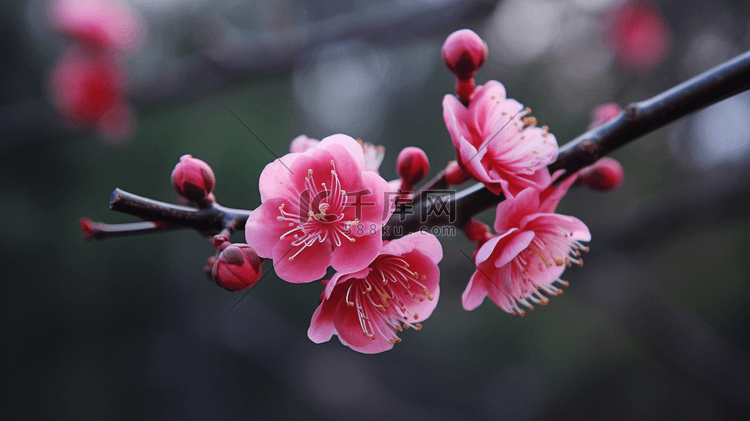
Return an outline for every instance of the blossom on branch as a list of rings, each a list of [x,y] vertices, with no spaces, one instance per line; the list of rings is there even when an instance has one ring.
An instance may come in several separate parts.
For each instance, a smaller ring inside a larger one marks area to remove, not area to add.
[[[327,342],[335,333],[344,345],[362,353],[378,353],[391,349],[395,343],[402,342],[397,333],[409,328],[421,329],[421,322],[428,318],[436,307],[439,296],[439,269],[437,264],[442,258],[442,248],[436,237],[429,233],[417,232],[389,242],[385,242],[378,256],[364,269],[352,272],[337,272],[327,284],[319,306],[314,313],[308,333],[309,338],[316,343]]]
[[[273,259],[275,272],[284,280],[295,283],[311,282],[324,276],[329,265],[339,272],[354,272],[365,268],[380,252],[383,221],[389,218],[393,211],[393,204],[385,201],[386,192],[390,191],[388,183],[375,172],[366,170],[362,146],[350,136],[336,134],[326,138],[304,153],[290,153],[267,165],[260,176],[259,185],[262,204],[249,217],[245,227],[246,241],[261,257]]]
[[[585,224],[576,218],[553,213],[560,199],[576,177],[571,177],[557,188],[550,187],[541,193],[533,188],[527,188],[515,197],[509,197],[498,205],[494,229],[500,234],[487,241],[478,249],[475,259],[477,269],[471,278],[462,296],[463,305],[466,310],[472,310],[479,306],[487,295],[501,309],[512,314],[524,314],[524,308],[533,309],[533,304],[546,305],[549,300],[544,294],[555,296],[562,292],[553,283],[568,285],[559,278],[566,266],[577,264],[582,265],[579,252],[588,250],[580,241],[590,241],[590,233]]]
[[[443,114],[445,123],[457,152],[457,158],[459,166],[485,185],[491,191],[496,194],[502,192],[507,196],[514,196],[527,187],[542,189],[550,184],[550,174],[546,167],[557,158],[558,148],[555,136],[548,132],[548,127],[536,127],[536,118],[525,116],[531,111],[515,100],[506,98],[505,88],[498,81],[490,81],[474,90],[468,108],[452,95],[445,95],[443,102]]]

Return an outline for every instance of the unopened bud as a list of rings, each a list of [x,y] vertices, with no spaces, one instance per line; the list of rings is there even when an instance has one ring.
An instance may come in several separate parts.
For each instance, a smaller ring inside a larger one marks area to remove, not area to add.
[[[203,161],[186,154],[181,157],[179,162],[175,167],[171,175],[172,184],[176,191],[183,197],[196,204],[203,205],[214,201],[211,193],[216,183],[215,176],[210,166]]]
[[[470,241],[477,243],[478,245],[482,245],[487,241],[492,238],[492,234],[488,225],[475,219],[472,219],[464,226],[463,231],[464,233]]]
[[[456,75],[457,79],[455,88],[459,98],[463,102],[467,104],[475,88],[474,77],[477,71],[485,62],[488,55],[488,51],[486,43],[474,32],[468,29],[463,29],[454,32],[448,36],[442,48],[442,57],[448,68]]]
[[[230,291],[240,291],[252,287],[260,278],[262,272],[261,267],[262,261],[258,255],[249,245],[240,243],[234,244],[229,244],[225,243],[222,247],[221,251],[213,266],[211,274],[217,285]]]
[[[401,186],[402,190],[411,191],[417,183],[424,179],[429,171],[429,161],[425,152],[421,149],[417,147],[405,147],[399,154],[397,158],[397,171],[402,182]]]
[[[445,179],[448,186],[459,185],[469,181],[472,177],[467,170],[466,172],[463,167],[458,164],[457,161],[450,161],[445,170]]]
[[[589,188],[593,190],[604,191],[614,190],[621,184],[624,178],[624,171],[622,165],[616,160],[605,156],[590,166],[583,168],[578,172],[577,181]]]
[[[473,78],[477,71],[485,62],[488,55],[488,51],[486,43],[474,32],[468,29],[463,29],[454,32],[448,36],[442,48],[442,56],[448,68],[456,75],[458,79],[469,79]]]

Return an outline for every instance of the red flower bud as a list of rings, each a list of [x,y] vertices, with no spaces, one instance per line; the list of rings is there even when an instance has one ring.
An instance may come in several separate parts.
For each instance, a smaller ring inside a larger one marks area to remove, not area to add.
[[[402,182],[402,191],[411,191],[416,184],[425,178],[429,170],[429,161],[425,152],[421,149],[417,147],[407,147],[400,152],[397,158],[397,171]]]
[[[474,32],[468,29],[463,29],[454,32],[448,36],[442,48],[442,56],[449,69],[461,80],[469,79],[473,78],[477,71],[484,63],[488,55],[488,51],[486,43]]]
[[[211,275],[215,282],[221,287],[230,291],[240,291],[252,287],[260,278],[262,272],[261,267],[262,261],[253,249],[246,244],[239,243],[235,244],[231,244],[225,243],[222,247],[221,251],[213,266]]]
[[[203,205],[213,202],[213,196],[211,193],[216,183],[215,176],[210,166],[202,160],[196,159],[187,153],[181,157],[179,162],[175,167],[171,175],[172,184],[178,194],[196,204]]]
[[[464,226],[463,231],[464,233],[470,241],[474,242],[481,246],[483,244],[487,241],[492,238],[492,234],[488,225],[475,219],[472,219]]]
[[[472,176],[469,172],[464,170],[456,161],[450,161],[445,170],[445,176],[446,182],[448,186],[459,185],[471,180]]]
[[[578,182],[593,190],[604,191],[614,190],[621,184],[624,178],[624,171],[621,165],[617,160],[605,156],[590,166],[581,169],[578,173]]]

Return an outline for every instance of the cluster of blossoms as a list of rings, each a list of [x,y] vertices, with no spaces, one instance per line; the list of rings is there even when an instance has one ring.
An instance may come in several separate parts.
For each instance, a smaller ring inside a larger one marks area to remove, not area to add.
[[[555,284],[566,285],[559,277],[567,265],[582,264],[579,252],[589,250],[581,242],[591,240],[588,228],[579,219],[554,213],[557,204],[576,178],[570,176],[557,187],[552,186],[553,177],[546,167],[557,159],[558,149],[556,140],[546,126],[538,127],[536,118],[529,116],[530,110],[507,96],[503,85],[496,81],[490,81],[460,98],[448,95],[443,99],[443,116],[457,153],[458,171],[464,171],[483,183],[492,193],[505,195],[505,200],[498,205],[494,227],[497,234],[492,235],[487,227],[472,221],[464,231],[478,245],[474,255],[477,268],[462,296],[464,309],[473,311],[487,295],[498,306],[509,313],[522,315],[535,304],[545,305],[549,301],[546,295],[556,296],[562,291]],[[464,70],[484,63],[484,58],[465,53],[467,45],[473,45],[476,52],[485,43],[471,30],[460,30],[450,36],[443,48],[443,57],[448,64],[459,62]]]
[[[55,105],[67,124],[74,128],[93,128],[106,140],[116,142],[128,138],[134,129],[134,115],[127,100],[126,75],[122,61],[125,55],[134,51],[142,42],[145,30],[140,18],[126,5],[118,0],[54,0],[49,4],[48,16],[52,27],[73,41],[61,60],[53,67],[50,84]]]
[[[289,153],[266,165],[259,178],[261,206],[242,215],[234,213],[214,240],[217,254],[209,259],[205,270],[219,286],[231,291],[248,290],[260,280],[263,260],[271,260],[277,277],[292,284],[319,281],[325,286],[307,334],[314,343],[328,342],[335,334],[344,345],[363,353],[376,353],[388,350],[401,340],[398,334],[409,327],[418,330],[435,309],[440,295],[440,262],[444,253],[438,239],[420,227],[395,239],[384,231],[398,217],[390,218],[406,201],[420,201],[432,186],[454,186],[474,178],[498,197],[494,229],[472,218],[460,228],[476,246],[474,257],[476,269],[462,296],[464,309],[473,310],[487,297],[504,311],[518,316],[561,293],[561,275],[567,266],[582,265],[581,255],[591,238],[587,226],[576,218],[555,213],[556,206],[574,182],[600,190],[614,189],[622,180],[622,168],[613,159],[603,159],[573,175],[562,170],[552,175],[547,167],[557,159],[558,143],[546,126],[538,127],[528,108],[507,97],[504,86],[495,80],[475,87],[474,75],[487,56],[486,44],[472,31],[463,30],[451,34],[442,49],[444,61],[457,76],[456,89],[458,96],[448,95],[443,99],[443,117],[458,157],[419,192],[412,191],[430,170],[427,157],[423,150],[411,146],[401,151],[396,162],[399,179],[388,182],[378,172],[385,149],[337,133],[318,141],[301,135],[292,141]],[[172,185],[186,202],[203,211],[220,209],[212,192],[216,182],[212,169],[204,162],[185,154],[172,172]],[[595,112],[595,124],[603,123],[621,111],[609,103]],[[231,243],[229,238],[242,220],[246,243]],[[85,233],[95,236],[95,222],[81,221]],[[158,229],[160,223],[148,221],[145,229]]]
[[[439,271],[437,264],[443,256],[439,241],[429,233],[414,233],[392,241],[382,241],[382,227],[394,211],[394,203],[385,200],[392,187],[375,171],[383,153],[370,145],[362,145],[348,135],[336,134],[318,141],[300,137],[292,143],[292,152],[266,166],[261,175],[259,183],[262,204],[248,218],[245,227],[246,242],[262,257],[273,260],[274,270],[281,279],[294,283],[307,283],[324,277],[331,266],[336,272],[327,282],[321,302],[312,319],[309,336],[315,342],[328,341],[335,332],[343,343],[358,351],[372,353],[390,349],[399,339],[396,332],[408,327],[421,328],[420,322],[429,317],[435,307],[439,293]]]

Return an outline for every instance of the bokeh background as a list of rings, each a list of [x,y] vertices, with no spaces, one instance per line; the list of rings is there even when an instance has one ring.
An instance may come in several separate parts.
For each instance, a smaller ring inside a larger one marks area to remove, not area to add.
[[[750,166],[750,97],[744,93],[639,139],[613,154],[627,170],[623,186],[611,193],[572,189],[558,210],[586,221],[594,235],[584,268],[569,268],[563,277],[571,283],[562,296],[518,319],[487,303],[471,313],[461,309],[460,296],[475,267],[461,252],[471,254],[472,245],[462,237],[444,238],[440,304],[421,332],[405,331],[402,343],[382,355],[361,355],[333,340],[317,346],[305,336],[322,285],[289,285],[270,274],[246,296],[217,288],[201,271],[214,247],[196,232],[184,231],[84,243],[77,223],[82,215],[106,222],[131,222],[134,218],[108,211],[108,197],[115,187],[163,201],[177,202],[168,177],[182,153],[210,162],[217,176],[216,196],[222,205],[249,209],[259,205],[257,181],[262,168],[275,158],[228,111],[232,109],[277,156],[287,152],[290,140],[301,133],[317,139],[340,131],[387,148],[380,174],[391,180],[398,150],[412,144],[428,151],[435,175],[455,155],[442,120],[441,99],[453,91],[453,78],[440,59],[441,42],[454,30],[470,27],[487,41],[491,57],[477,76],[477,83],[496,78],[564,143],[587,129],[594,106],[613,101],[621,105],[652,96],[750,48],[750,2],[674,0],[629,2],[606,0],[277,1],[135,0],[127,4],[142,37],[134,47],[113,54],[127,76],[124,105],[133,112],[123,137],[97,127],[73,127],[55,102],[53,68],[78,42],[50,22],[48,0],[6,0],[0,6],[0,245],[3,265],[0,299],[2,317],[0,419],[53,419],[452,420],[675,419],[750,419]]]

